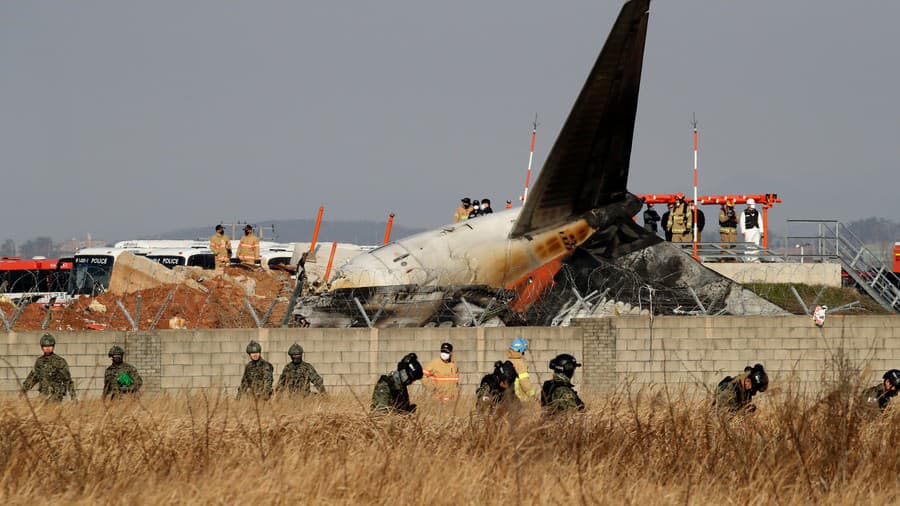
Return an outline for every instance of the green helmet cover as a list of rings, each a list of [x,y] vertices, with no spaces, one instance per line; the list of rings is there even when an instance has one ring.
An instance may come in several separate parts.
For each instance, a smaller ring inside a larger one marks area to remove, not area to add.
[[[302,346],[297,343],[293,343],[290,347],[288,351],[288,355],[290,356],[297,355],[302,355],[304,352]]]
[[[108,357],[112,357],[116,355],[124,356],[125,352],[123,348],[118,345],[114,345],[109,349],[108,353]]]
[[[258,342],[254,341],[250,341],[246,348],[246,353],[250,354],[251,353],[261,353],[261,346]]]
[[[40,340],[40,346],[55,346],[56,342],[55,337],[48,333],[42,336]]]

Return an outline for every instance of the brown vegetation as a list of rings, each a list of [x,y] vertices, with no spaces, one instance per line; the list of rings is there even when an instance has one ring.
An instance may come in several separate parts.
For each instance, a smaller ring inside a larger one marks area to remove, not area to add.
[[[144,504],[194,503],[439,504],[557,504],[638,503],[644,504],[881,503],[897,502],[900,434],[894,429],[897,418],[890,410],[882,416],[859,404],[857,385],[845,385],[814,401],[783,390],[762,395],[762,407],[753,415],[722,417],[711,409],[706,399],[657,391],[589,397],[587,412],[551,420],[543,419],[532,404],[517,418],[480,419],[471,415],[472,396],[465,396],[457,406],[422,405],[417,416],[371,417],[367,399],[344,393],[307,400],[282,400],[265,403],[232,400],[213,390],[177,397],[160,397],[114,403],[91,401],[58,405],[31,405],[17,398],[0,399],[0,498],[5,504],[42,502]]]

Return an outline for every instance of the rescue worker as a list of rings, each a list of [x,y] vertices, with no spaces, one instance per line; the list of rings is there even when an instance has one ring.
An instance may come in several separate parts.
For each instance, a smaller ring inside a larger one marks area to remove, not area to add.
[[[231,252],[231,246],[230,239],[224,233],[224,227],[220,224],[215,226],[215,234],[211,236],[209,240],[210,248],[215,255],[215,263],[217,269],[222,269],[230,262]]]
[[[303,361],[304,350],[298,343],[294,343],[289,347],[288,354],[292,360],[285,365],[278,382],[278,391],[307,396],[311,394],[311,384],[314,385],[320,394],[325,394],[325,389],[323,380],[312,365]]]
[[[691,209],[686,203],[683,194],[679,193],[675,205],[668,218],[668,225],[672,234],[672,242],[680,243],[693,242],[693,217]]]
[[[884,373],[882,383],[874,386],[865,391],[866,402],[871,405],[877,405],[880,410],[884,411],[892,397],[896,396],[900,387],[900,370],[896,369],[892,369]]]
[[[417,406],[410,401],[407,387],[415,381],[423,378],[423,369],[415,353],[409,353],[403,357],[397,365],[397,370],[386,375],[382,375],[377,382],[372,395],[371,410],[380,413],[411,413],[415,411]]]
[[[518,398],[522,400],[527,400],[533,398],[536,393],[535,389],[530,381],[524,356],[528,348],[528,341],[520,337],[516,337],[512,342],[507,352],[507,358],[514,366],[517,372],[517,377],[514,383],[515,387],[514,390]]]
[[[249,265],[254,265],[258,263],[260,257],[259,240],[253,233],[253,227],[249,224],[244,227],[244,235],[240,240],[237,252],[238,258],[242,264]]]
[[[549,361],[549,367],[553,373],[553,378],[542,385],[541,404],[545,413],[551,415],[575,409],[584,410],[584,404],[574,389],[571,381],[576,368],[581,367],[574,356],[567,354],[561,354]]]
[[[471,219],[482,215],[480,204],[480,201],[477,199],[472,199],[472,206],[467,219]]]
[[[662,216],[661,221],[664,231],[665,240],[672,243],[673,236],[672,232],[672,228],[670,224],[670,220],[671,214],[674,208],[675,204],[670,202],[671,203],[667,203],[667,210]]]
[[[482,215],[491,214],[493,213],[490,200],[485,198],[481,200],[481,213]]]
[[[453,221],[455,223],[468,219],[470,211],[471,203],[471,198],[461,198],[461,204],[456,210],[454,214]]]
[[[720,243],[735,243],[737,240],[736,234],[737,224],[737,216],[734,209],[734,201],[729,199],[721,206],[719,214],[720,234]],[[733,244],[728,244],[727,248],[734,248]]]
[[[508,361],[498,361],[494,362],[494,369],[492,373],[485,375],[476,391],[476,409],[480,412],[490,411],[498,407],[510,408],[520,405],[520,401],[515,394],[513,386],[518,375],[512,362]]]
[[[716,392],[716,397],[713,404],[719,410],[733,413],[742,412],[752,412],[757,409],[751,402],[753,396],[758,393],[765,392],[768,386],[768,376],[762,364],[756,364],[752,367],[747,366],[742,374],[736,377],[727,376],[719,382]]]
[[[246,351],[251,361],[246,365],[238,392],[237,397],[239,400],[243,394],[249,394],[257,399],[267,400],[271,397],[273,389],[273,375],[274,369],[272,364],[261,358],[261,346],[258,342],[251,340],[246,347]]]
[[[699,205],[696,210],[697,239],[698,243],[702,242],[702,233],[705,226],[705,215]]]
[[[453,347],[451,343],[446,342],[441,344],[439,357],[433,359],[424,367],[422,383],[425,390],[432,395],[433,398],[445,402],[457,399],[459,396],[459,369],[457,364],[453,359]]]
[[[739,222],[739,229],[744,242],[754,245],[748,249],[748,255],[757,255],[756,249],[760,244],[761,237],[764,233],[762,221],[760,218],[759,213],[755,208],[755,200],[751,198],[747,200],[747,208],[742,212]]]
[[[103,397],[113,399],[126,397],[138,393],[142,385],[142,378],[135,367],[123,361],[123,358],[125,353],[123,348],[117,345],[113,345],[108,352],[108,356],[111,360],[111,364],[105,371],[104,378]]]
[[[76,400],[76,394],[73,381],[66,360],[60,356],[54,353],[56,342],[55,338],[49,333],[43,335],[40,340],[40,345],[43,355],[37,358],[33,368],[23,383],[21,392],[23,396],[37,384],[39,392],[45,396],[47,400],[61,402],[68,392],[72,400]]]
[[[649,231],[655,234],[658,233],[658,225],[660,221],[660,216],[654,208],[652,203],[647,203],[646,205],[647,207],[643,214],[644,228]]]

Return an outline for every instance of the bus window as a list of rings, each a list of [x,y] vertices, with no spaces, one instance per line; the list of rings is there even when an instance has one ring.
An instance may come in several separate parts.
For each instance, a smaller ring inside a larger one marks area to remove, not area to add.
[[[73,267],[69,279],[69,288],[68,293],[71,295],[95,295],[103,292],[108,288],[113,267],[114,257],[107,255],[87,255],[75,257]]]
[[[188,261],[187,266],[197,266],[207,270],[211,270],[215,269],[215,255],[211,253],[208,254],[204,253],[200,254],[191,255]]]

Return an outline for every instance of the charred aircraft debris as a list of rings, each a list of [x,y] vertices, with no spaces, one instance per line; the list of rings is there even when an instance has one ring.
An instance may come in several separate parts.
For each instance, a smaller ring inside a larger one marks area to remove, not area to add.
[[[370,326],[553,324],[562,310],[571,313],[572,299],[577,300],[582,312],[613,301],[623,308],[642,310],[652,291],[658,293],[655,312],[691,312],[702,306],[704,312],[743,314],[779,311],[727,279],[703,267],[632,222],[642,203],[626,189],[649,12],[649,0],[630,0],[623,7],[523,207],[448,225],[412,236],[360,254],[338,268],[327,290],[299,298],[293,313],[298,321],[321,327]],[[532,286],[542,277],[556,277],[546,291]]]

